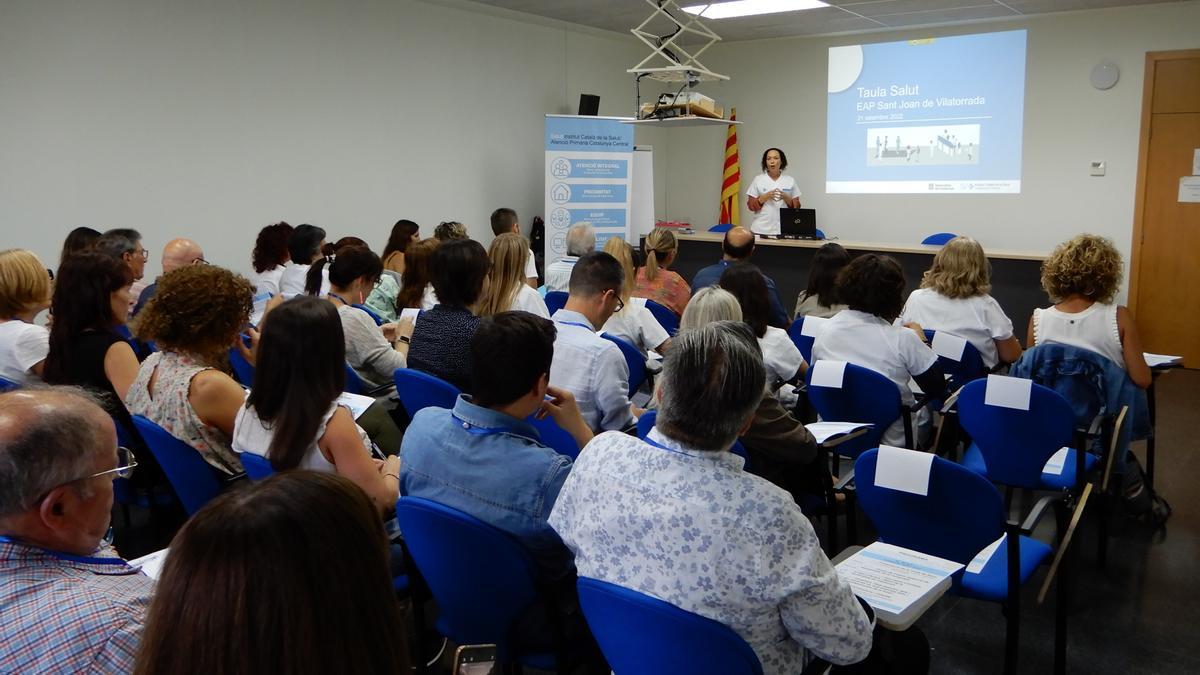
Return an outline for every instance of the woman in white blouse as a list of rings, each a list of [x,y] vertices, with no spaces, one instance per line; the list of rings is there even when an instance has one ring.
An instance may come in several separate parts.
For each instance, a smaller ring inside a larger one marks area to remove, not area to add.
[[[670,336],[646,306],[645,299],[630,297],[636,282],[636,271],[633,264],[631,245],[619,237],[611,237],[606,241],[603,250],[616,258],[623,268],[625,280],[620,297],[623,305],[620,311],[614,313],[603,326],[601,331],[622,338],[637,347],[645,355],[650,349],[664,355],[671,342]]]
[[[770,306],[768,291],[765,280],[758,266],[744,262],[729,266],[721,276],[719,285],[737,298],[741,306],[744,322],[748,324],[758,338],[767,372],[769,388],[773,391],[782,383],[791,383],[803,377],[808,367],[798,349],[784,330],[768,325]]]
[[[487,251],[491,262],[490,279],[486,294],[480,304],[478,316],[488,316],[508,311],[525,311],[547,319],[550,315],[547,306],[538,291],[527,284],[526,268],[530,253],[528,240],[520,234],[506,233],[495,237]]]
[[[51,296],[51,283],[48,270],[36,255],[25,249],[0,250],[0,376],[19,385],[31,377],[40,378],[49,348],[49,334],[45,327],[32,323],[37,314],[49,307]]]
[[[251,279],[255,286],[255,296],[266,295],[274,296],[279,294],[281,278],[291,259],[288,247],[288,240],[294,228],[285,221],[263,227],[258,233],[252,255],[252,263],[255,273]]]
[[[751,227],[752,232],[758,235],[779,236],[781,232],[780,215],[780,208],[799,208],[801,193],[794,178],[782,173],[788,165],[786,156],[780,148],[768,148],[763,154],[761,165],[763,173],[753,179],[747,191],[749,209],[755,214]]]

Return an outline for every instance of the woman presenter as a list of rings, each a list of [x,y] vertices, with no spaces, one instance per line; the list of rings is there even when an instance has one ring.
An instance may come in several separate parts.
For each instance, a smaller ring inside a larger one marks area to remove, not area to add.
[[[799,208],[801,193],[794,178],[781,172],[787,168],[787,158],[783,151],[777,148],[768,148],[763,155],[761,163],[763,173],[754,178],[747,192],[749,208],[755,215],[750,229],[757,235],[779,236],[781,232],[780,225],[780,209],[785,207],[790,208]]]

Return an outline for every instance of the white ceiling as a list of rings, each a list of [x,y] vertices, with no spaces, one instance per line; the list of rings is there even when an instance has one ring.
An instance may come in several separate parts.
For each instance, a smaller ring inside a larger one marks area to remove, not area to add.
[[[1181,0],[825,0],[831,7],[796,12],[709,21],[708,25],[725,41],[747,40],[791,36],[808,36],[963,23],[1055,12],[1150,4]],[[626,33],[647,18],[653,10],[645,0],[474,0],[478,3],[604,30]],[[672,26],[664,19],[660,19],[663,25],[651,24],[648,28],[652,32],[660,28],[665,32]],[[681,6],[701,4],[702,0],[678,0]]]

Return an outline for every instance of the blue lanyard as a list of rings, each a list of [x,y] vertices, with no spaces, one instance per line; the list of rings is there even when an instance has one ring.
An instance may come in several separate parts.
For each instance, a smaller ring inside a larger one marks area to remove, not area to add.
[[[668,447],[657,442],[650,438],[648,434],[642,440],[646,443],[653,446],[672,453],[690,456],[685,453],[673,448]]]
[[[0,535],[0,542],[17,544],[34,548],[50,556],[61,560],[86,564],[109,565],[117,565],[128,566],[127,562],[119,558],[105,558],[89,556],[79,556],[50,550],[34,546],[5,535]]]
[[[344,298],[337,294],[330,292],[326,296],[334,298],[340,301],[347,306],[354,306]]]
[[[584,328],[591,332],[594,332],[594,329],[589,325],[577,322],[560,321],[555,322],[562,325],[575,326]]]

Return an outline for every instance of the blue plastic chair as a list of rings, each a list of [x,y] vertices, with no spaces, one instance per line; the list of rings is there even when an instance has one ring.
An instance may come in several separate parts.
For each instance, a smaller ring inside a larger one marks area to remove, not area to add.
[[[810,367],[806,374],[807,390],[810,402],[823,420],[831,421],[869,423],[873,426],[863,435],[836,446],[837,454],[853,459],[866,450],[878,446],[887,428],[899,418],[904,417],[906,445],[912,446],[913,433],[908,408],[903,405],[899,389],[895,383],[880,373],[851,363],[846,363],[841,389],[812,385],[811,380],[814,369]]]
[[[696,675],[762,675],[762,666],[753,649],[728,626],[685,610],[656,598],[599,580],[581,577],[577,583],[580,604],[591,631],[613,671],[622,675],[658,675],[664,673],[686,673]]]
[[[526,419],[538,432],[542,443],[559,453],[569,457],[574,461],[578,456],[581,449],[574,437],[556,423],[554,419],[548,415],[542,419],[538,419],[535,415]]]
[[[363,304],[354,304],[351,306],[365,312],[375,321],[376,325],[382,325],[387,322],[382,317],[369,307]]]
[[[345,366],[345,379],[344,392],[354,394],[363,394],[366,390],[366,386],[354,368],[347,363]]]
[[[929,235],[923,239],[921,243],[924,245],[944,245],[959,235],[952,233],[943,232]]]
[[[983,377],[989,372],[983,362],[981,352],[971,343],[966,341],[961,360],[957,360],[941,355],[937,356],[938,362],[944,373],[950,375],[949,388],[953,392],[970,382]],[[924,331],[927,341],[931,344],[937,334],[936,330],[926,329]]]
[[[134,415],[132,419],[136,430],[157,460],[180,501],[189,515],[193,514],[220,492],[221,484],[215,472],[201,456],[197,450],[171,435],[156,423],[140,415]]]
[[[236,347],[229,349],[229,360],[235,377],[241,385],[248,388],[252,388],[255,368],[250,364]],[[245,334],[241,334],[241,338],[244,344],[248,347],[250,346],[250,337]]]
[[[657,410],[648,410],[638,419],[637,426],[637,432],[638,438],[645,440],[650,430],[654,428],[657,414]],[[744,445],[739,441],[735,441],[729,452],[743,458],[744,462],[743,469],[748,472],[753,473],[749,454]]]
[[[1052,546],[1028,536],[1045,510],[1038,510],[1024,525],[1008,520],[1003,497],[987,479],[942,457],[932,456],[926,495],[876,486],[878,450],[872,449],[862,454],[855,463],[856,487],[859,503],[878,531],[880,541],[932,555],[966,565],[980,552],[1004,535],[1005,539],[976,574],[961,570],[953,576],[952,592],[967,597],[1005,603],[1007,626],[1005,673],[1016,673],[1018,656],[1020,588],[1053,553]],[[1064,579],[1059,578],[1058,624],[1065,627]],[[1063,631],[1056,638],[1066,638]]]
[[[817,240],[826,240],[826,235],[821,229],[817,228],[815,230],[815,236]]]
[[[540,598],[535,583],[537,569],[530,555],[514,538],[466,513],[422,498],[400,497],[396,507],[396,515],[410,555],[438,605],[437,632],[458,644],[496,644],[499,662],[516,660],[532,668],[554,670],[555,654],[516,654],[510,637],[517,618]]]
[[[556,312],[564,307],[568,297],[568,293],[563,291],[548,291],[545,295],[544,299],[550,314],[552,315]]]
[[[646,306],[647,308],[663,328],[667,331],[670,336],[675,336],[679,329],[680,317],[670,309],[652,300],[646,299]]]
[[[248,478],[253,481],[257,481],[265,479],[275,474],[276,472],[269,459],[260,455],[248,452],[243,452],[238,455]]]
[[[410,419],[420,410],[427,407],[435,407],[452,409],[460,393],[457,387],[428,373],[408,368],[399,368],[394,373],[394,380],[400,401]]]
[[[628,394],[631,398],[646,380],[645,358],[637,347],[623,339],[606,332],[601,334],[601,337],[610,341],[617,345],[620,349],[628,367],[629,374],[628,383]]]
[[[707,231],[714,233],[725,233],[732,229],[733,225],[730,223],[722,223],[711,226]]]
[[[981,379],[970,383],[960,393],[957,405],[961,424],[974,441],[964,454],[962,465],[994,482],[1015,487],[1030,489],[1057,490],[1076,488],[1080,462],[1085,476],[1098,462],[1096,455],[1069,450],[1060,475],[1044,471],[1047,460],[1062,447],[1071,445],[1075,434],[1075,417],[1070,405],[1059,393],[1032,382],[1029,411],[985,404],[988,380]]]
[[[15,390],[21,388],[21,384],[6,378],[0,377],[0,393]]]
[[[793,343],[801,353],[806,363],[811,363],[812,359],[811,355],[815,337],[803,336],[802,331],[805,321],[810,318],[820,321],[826,321],[828,320],[820,317],[812,317],[798,316],[789,327],[787,332]]]

